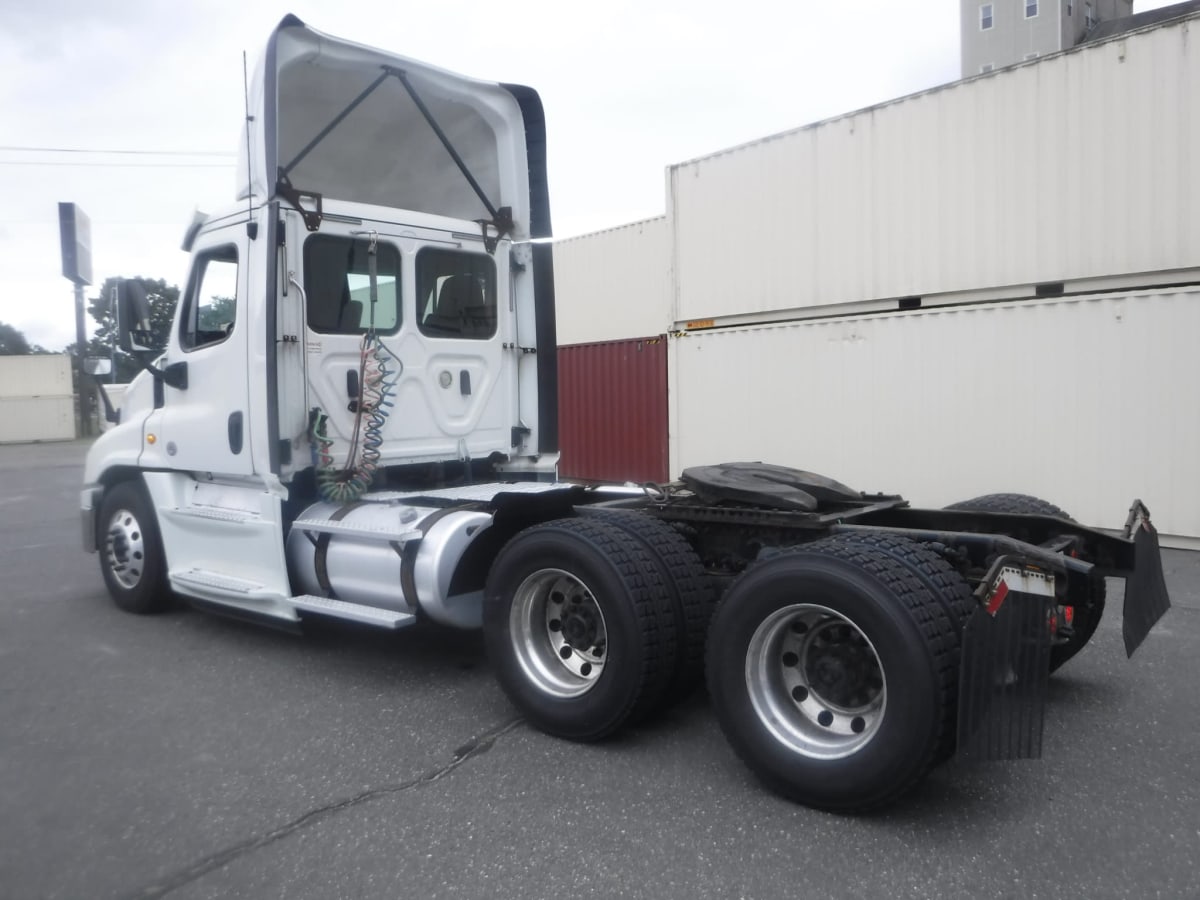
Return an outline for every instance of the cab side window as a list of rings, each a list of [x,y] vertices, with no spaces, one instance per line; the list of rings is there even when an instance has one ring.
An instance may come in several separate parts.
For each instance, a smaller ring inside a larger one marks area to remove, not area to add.
[[[226,246],[207,251],[197,257],[184,302],[184,310],[181,320],[180,342],[183,350],[192,350],[224,341],[232,331],[236,321],[238,274],[237,250],[234,246]]]

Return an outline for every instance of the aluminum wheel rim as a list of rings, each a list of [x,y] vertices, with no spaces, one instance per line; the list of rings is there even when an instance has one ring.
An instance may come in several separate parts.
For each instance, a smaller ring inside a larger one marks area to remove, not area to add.
[[[516,658],[527,678],[541,691],[556,698],[577,698],[591,689],[601,676],[607,656],[607,631],[603,614],[590,589],[574,575],[559,569],[541,569],[528,576],[516,590],[510,614],[510,634]]]
[[[123,589],[131,590],[137,586],[141,579],[144,567],[145,552],[142,530],[134,514],[126,509],[118,509],[111,517],[108,524],[105,546],[105,551],[108,567],[114,578]]]
[[[792,751],[811,758],[830,759],[845,757],[862,749],[877,734],[886,710],[886,678],[873,644],[852,620],[833,610],[816,604],[795,604],[776,611],[758,626],[748,646],[745,674],[750,700],[762,724]]]

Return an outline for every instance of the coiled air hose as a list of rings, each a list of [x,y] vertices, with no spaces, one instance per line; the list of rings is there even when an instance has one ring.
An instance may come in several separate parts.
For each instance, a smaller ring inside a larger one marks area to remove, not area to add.
[[[327,502],[346,503],[356,501],[366,494],[373,482],[381,454],[384,428],[391,408],[393,388],[402,370],[401,360],[385,348],[374,327],[377,296],[376,235],[372,233],[368,249],[368,263],[370,282],[370,318],[367,332],[361,338],[359,366],[359,394],[355,408],[355,419],[344,467],[336,467],[331,451],[333,443],[327,432],[328,416],[318,408],[313,409],[310,419],[310,436],[318,493]],[[393,360],[399,368],[393,370],[388,364]]]

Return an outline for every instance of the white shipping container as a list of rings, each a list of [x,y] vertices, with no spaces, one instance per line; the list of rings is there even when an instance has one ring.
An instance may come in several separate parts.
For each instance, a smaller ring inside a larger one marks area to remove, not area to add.
[[[556,313],[558,342],[562,345],[616,340],[665,332],[672,320],[670,298],[669,235],[665,216],[554,243]]]
[[[74,396],[13,397],[0,397],[0,443],[73,440],[75,436],[75,411]]]
[[[73,387],[70,357],[64,354],[40,354],[38,355],[0,356],[0,398],[9,397],[61,396],[73,394]]]
[[[669,168],[668,212],[672,242],[674,320],[755,321],[825,313],[816,308],[845,304],[894,309],[899,298],[921,297],[928,304],[1033,296],[1035,285],[1065,283],[1068,292],[1200,281],[1200,95],[1200,57],[1192,46],[1199,17],[1071,50],[774,136]]]
[[[671,470],[728,460],[754,459],[803,468],[839,479],[859,490],[900,493],[915,505],[936,507],[985,493],[1010,491],[1035,494],[1056,503],[1087,524],[1119,529],[1135,496],[1145,500],[1166,543],[1200,548],[1200,363],[1194,340],[1200,332],[1200,289],[1192,288],[957,307],[693,332],[671,341]]]

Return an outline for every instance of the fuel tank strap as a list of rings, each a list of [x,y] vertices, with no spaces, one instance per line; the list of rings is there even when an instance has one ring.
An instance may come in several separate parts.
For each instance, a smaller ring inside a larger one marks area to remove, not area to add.
[[[420,546],[420,541],[408,541],[400,550],[402,559],[401,574],[401,587],[404,600],[410,608],[415,609],[419,607],[418,595],[415,578],[415,565]],[[425,536],[437,522],[451,514],[459,512],[489,512],[489,505],[482,503],[468,503],[439,509],[425,517],[416,528]]]
[[[329,533],[322,533],[314,539],[310,536],[310,540],[314,540],[314,557],[313,561],[314,573],[321,588],[330,599],[339,599],[328,575],[327,560],[328,549],[333,535]],[[329,517],[329,521],[341,521],[352,511],[364,505],[362,500],[349,503],[340,508]]]

